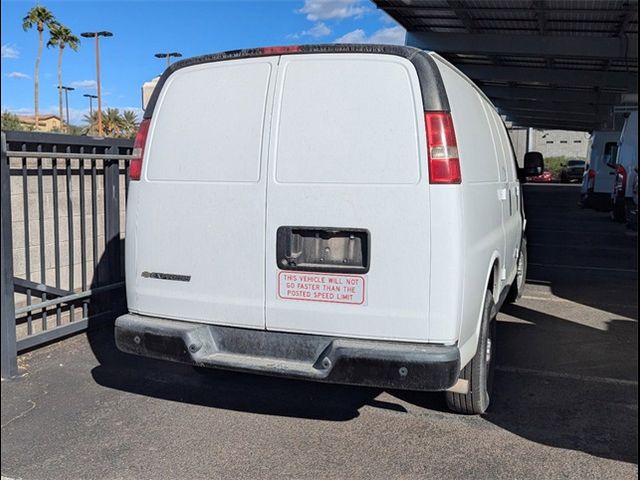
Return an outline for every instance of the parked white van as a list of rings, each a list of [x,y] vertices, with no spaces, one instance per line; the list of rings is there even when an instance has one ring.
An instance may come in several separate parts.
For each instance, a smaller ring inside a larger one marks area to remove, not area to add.
[[[606,210],[611,209],[611,195],[615,178],[616,159],[620,135],[620,131],[594,131],[592,134],[588,157],[589,166],[584,175],[581,193],[581,199],[580,204],[584,207]]]
[[[471,81],[438,55],[406,47],[374,45],[319,45],[242,50],[193,58],[174,63],[161,77],[145,113],[135,145],[127,212],[126,263],[128,314],[116,319],[116,342],[122,351],[203,366],[329,382],[430,391],[446,391],[450,408],[465,413],[484,413],[490,401],[496,312],[507,298],[512,300],[522,293],[527,266],[520,178],[542,173],[542,155],[532,152],[519,172],[507,132],[493,105]]]
[[[611,197],[611,216],[613,220],[623,222],[627,221],[627,212],[634,207],[633,198],[633,192],[634,170],[638,165],[638,160],[637,156],[638,148],[638,111],[630,112],[626,119],[620,136],[615,168],[615,177]]]

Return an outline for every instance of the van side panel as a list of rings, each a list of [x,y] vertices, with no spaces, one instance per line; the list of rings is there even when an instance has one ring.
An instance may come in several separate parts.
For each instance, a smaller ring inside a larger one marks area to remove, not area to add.
[[[625,121],[620,138],[617,161],[617,164],[622,165],[625,169],[627,173],[625,192],[625,197],[631,198],[633,190],[633,169],[638,166],[638,159],[637,155],[638,149],[638,112],[635,111],[630,113]]]
[[[462,187],[457,185],[433,185],[430,191],[431,254],[430,271],[431,275],[430,290],[430,310],[429,314],[430,332],[430,342],[452,344],[457,342],[461,324],[463,301],[463,279],[465,275],[465,243],[463,239],[463,206]]]
[[[596,173],[594,189],[594,193],[603,193],[609,195],[612,193],[615,176],[615,169],[609,166],[607,162],[615,162],[615,158],[612,158],[612,152],[615,153],[620,136],[620,132],[597,131],[592,133],[588,156],[589,168],[594,170]]]
[[[130,200],[133,204],[127,217],[126,252],[135,260],[127,262],[127,292],[130,311],[147,315],[253,328],[264,328],[264,238],[267,142],[277,57],[258,58],[198,65],[177,70],[166,82],[159,96],[152,119],[145,153],[141,180],[130,184]]]
[[[315,54],[311,55],[286,55],[281,58],[275,96],[269,172],[266,244],[266,328],[272,330],[362,338],[426,342],[429,338],[429,188],[426,164],[424,116],[419,82],[415,67],[406,59],[398,56],[370,54]],[[354,304],[281,298],[276,244],[278,228],[285,226],[324,227],[367,230],[370,238],[370,270],[362,276],[364,295]]]
[[[462,231],[465,270],[459,274],[463,277],[463,295],[459,343],[461,354],[461,366],[465,366],[475,354],[486,283],[494,258],[501,262],[506,248],[502,222],[502,202],[499,197],[499,189],[503,187],[500,181],[499,170],[490,124],[483,105],[484,100],[468,80],[434,54],[446,88],[456,134],[462,174]],[[439,282],[433,269],[432,286]],[[443,254],[435,250],[431,253],[434,257]],[[434,186],[431,190],[433,196],[438,191]],[[432,228],[437,228],[434,221]]]
[[[517,271],[517,262],[522,236],[522,219],[520,207],[521,193],[515,165],[515,160],[504,124],[495,109],[488,102],[484,102],[485,111],[491,120],[490,124],[496,148],[496,155],[499,163],[501,188],[500,192],[502,208],[503,226],[505,237],[505,253],[502,264],[504,276],[498,279],[498,293],[514,281]]]

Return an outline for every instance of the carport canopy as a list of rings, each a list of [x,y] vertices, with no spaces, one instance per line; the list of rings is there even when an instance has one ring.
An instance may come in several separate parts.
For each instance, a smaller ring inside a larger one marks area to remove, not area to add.
[[[516,126],[587,131],[620,128],[623,120],[619,115],[630,108],[637,109],[638,80],[638,0],[374,0],[375,4],[407,29],[406,44],[437,52],[475,81],[504,116]]]

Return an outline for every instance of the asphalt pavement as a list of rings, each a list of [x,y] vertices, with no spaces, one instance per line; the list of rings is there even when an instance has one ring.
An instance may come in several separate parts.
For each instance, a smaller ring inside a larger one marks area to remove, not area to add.
[[[103,479],[322,478],[341,479],[460,478],[479,479],[520,478],[638,478],[637,237],[627,235],[624,225],[612,223],[606,214],[577,208],[578,192],[575,186],[527,185],[526,190],[530,260],[526,296],[499,314],[495,391],[489,412],[482,416],[462,416],[447,412],[442,395],[312,383],[217,371],[202,374],[189,367],[121,354],[115,347],[110,328],[76,336],[20,356],[19,363],[26,374],[19,379],[2,382],[2,476],[15,479]]]

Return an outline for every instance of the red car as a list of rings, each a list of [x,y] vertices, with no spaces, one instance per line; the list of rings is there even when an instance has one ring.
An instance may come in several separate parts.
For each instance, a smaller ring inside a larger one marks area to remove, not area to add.
[[[549,183],[554,181],[553,173],[550,171],[546,171],[546,170],[540,175],[531,177],[527,177],[527,181],[531,182],[542,183]]]

